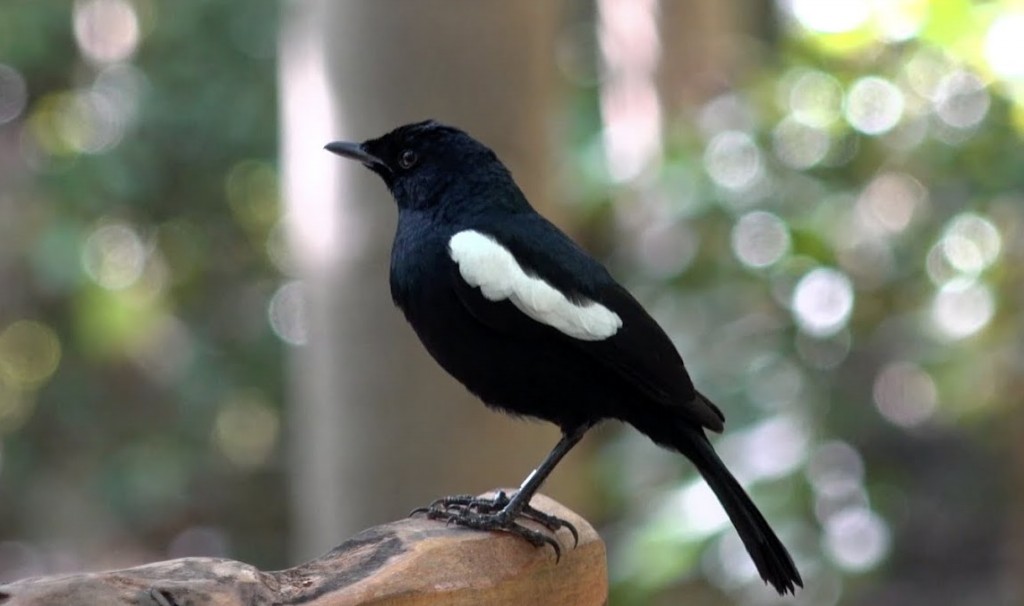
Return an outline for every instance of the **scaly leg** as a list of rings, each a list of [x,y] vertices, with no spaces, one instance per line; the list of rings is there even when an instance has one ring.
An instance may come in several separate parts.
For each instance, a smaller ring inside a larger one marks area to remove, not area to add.
[[[556,560],[560,559],[561,547],[554,538],[528,528],[517,522],[520,517],[537,522],[553,533],[562,527],[568,529],[578,544],[578,531],[566,521],[538,510],[529,505],[530,500],[551,472],[564,456],[579,442],[591,425],[583,425],[569,432],[564,432],[560,440],[542,462],[525,480],[510,499],[502,490],[493,498],[483,498],[470,495],[459,495],[440,498],[428,506],[414,510],[411,514],[424,513],[431,519],[439,519],[465,527],[481,530],[495,530],[509,532],[525,539],[535,546],[550,545],[556,553]]]

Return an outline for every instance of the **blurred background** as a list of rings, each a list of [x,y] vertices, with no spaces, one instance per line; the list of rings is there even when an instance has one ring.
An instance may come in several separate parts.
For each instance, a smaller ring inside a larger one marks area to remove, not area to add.
[[[719,506],[685,460],[618,426],[601,427],[557,470],[545,491],[591,518],[608,541],[613,604],[1024,604],[1024,317],[1024,145],[1024,6],[1012,0],[777,0],[346,1],[312,0],[79,0],[67,2],[0,0],[0,582],[43,573],[119,566],[184,555],[222,555],[278,569],[323,552],[363,527],[393,519],[439,495],[517,485],[557,439],[553,428],[490,414],[434,366],[390,303],[385,272],[396,211],[378,179],[321,151],[328,140],[370,138],[405,122],[432,117],[460,125],[499,151],[535,204],[603,258],[671,333],[697,383],[728,415],[719,450],[795,555],[806,589],[785,602],[763,586]]]

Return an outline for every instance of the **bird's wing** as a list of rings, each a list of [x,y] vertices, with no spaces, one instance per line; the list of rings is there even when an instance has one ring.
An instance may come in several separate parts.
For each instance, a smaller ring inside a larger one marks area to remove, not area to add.
[[[452,278],[460,301],[477,321],[514,339],[556,339],[568,343],[632,385],[651,400],[674,410],[682,417],[714,431],[722,430],[724,418],[718,409],[695,390],[679,354],[663,330],[625,289],[613,280],[604,267],[539,215],[519,215],[518,219],[464,229],[454,234],[448,244]]]

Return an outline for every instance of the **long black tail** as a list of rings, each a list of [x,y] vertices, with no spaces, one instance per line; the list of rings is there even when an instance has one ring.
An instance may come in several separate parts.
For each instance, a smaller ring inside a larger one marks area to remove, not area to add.
[[[683,438],[675,440],[675,447],[692,461],[721,503],[752,559],[762,579],[773,586],[780,594],[795,593],[795,586],[803,587],[802,579],[790,555],[758,509],[715,452],[702,431],[688,430]]]

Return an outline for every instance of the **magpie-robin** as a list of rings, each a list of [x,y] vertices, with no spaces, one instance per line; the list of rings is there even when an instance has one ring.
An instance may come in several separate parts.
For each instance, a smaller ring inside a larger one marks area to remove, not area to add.
[[[600,420],[617,419],[630,424],[662,446],[681,453],[693,463],[719,499],[763,579],[781,593],[792,592],[803,582],[788,552],[752,501],[716,454],[704,431],[721,432],[725,416],[695,388],[670,338],[635,299],[597,261],[533,209],[495,152],[460,130],[431,120],[401,127],[363,143],[334,142],[325,146],[329,151],[360,162],[383,179],[398,205],[398,224],[391,255],[390,286],[393,299],[437,363],[489,406],[512,414],[539,418],[557,424],[564,434],[556,446],[510,498],[500,492],[494,500],[460,496],[442,498],[421,511],[472,528],[513,532],[538,545],[551,544],[559,554],[558,542],[517,522],[522,518],[534,519],[553,531],[569,524],[531,508],[528,502],[561,458]]]

